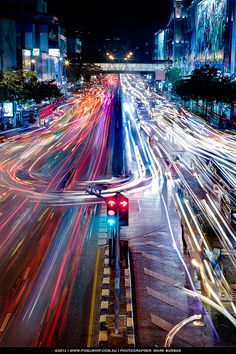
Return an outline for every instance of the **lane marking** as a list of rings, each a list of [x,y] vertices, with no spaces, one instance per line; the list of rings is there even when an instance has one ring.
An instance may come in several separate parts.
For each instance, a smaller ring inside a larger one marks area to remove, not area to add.
[[[142,256],[145,258],[150,259],[155,261],[166,265],[170,267],[180,269],[182,270],[181,264],[178,264],[171,261],[166,260],[161,257],[156,256],[145,252],[142,252]]]
[[[95,305],[95,301],[97,285],[98,267],[99,261],[100,249],[99,247],[96,253],[96,257],[95,268],[93,285],[92,296],[90,311],[89,327],[88,336],[87,347],[91,347],[92,342],[93,326],[94,315]]]
[[[166,295],[151,288],[147,287],[147,294],[161,301],[162,302],[166,303],[166,304],[186,313],[188,313],[188,303],[184,304],[181,302],[177,302],[179,301],[174,298],[172,298]]]
[[[11,313],[7,313],[7,314],[3,323],[0,329],[0,332],[4,332],[6,326],[8,322],[11,315]]]
[[[24,275],[23,280],[26,280],[30,270],[30,267],[27,267],[26,271]]]

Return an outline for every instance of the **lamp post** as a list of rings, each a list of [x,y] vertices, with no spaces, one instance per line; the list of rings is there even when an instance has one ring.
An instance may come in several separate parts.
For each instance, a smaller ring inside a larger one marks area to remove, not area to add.
[[[111,53],[107,52],[106,54],[107,58],[111,60],[112,61],[116,59],[114,55]]]
[[[125,57],[124,60],[128,61],[126,60],[132,60],[133,58],[133,52],[130,51]]]
[[[66,59],[63,65],[64,69],[64,96],[67,97],[67,68],[70,64],[70,61],[67,59]]]
[[[108,52],[106,54],[107,59],[112,60],[110,61],[119,60],[125,60],[125,61],[129,60],[133,60],[133,55],[135,54],[131,51],[129,51],[126,55],[125,57],[121,58],[116,58],[112,53]]]
[[[35,63],[36,63],[35,59],[31,59],[31,71],[35,71]]]

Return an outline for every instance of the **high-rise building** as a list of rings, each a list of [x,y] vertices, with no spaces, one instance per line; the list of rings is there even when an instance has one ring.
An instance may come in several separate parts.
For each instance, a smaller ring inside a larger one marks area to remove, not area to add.
[[[16,24],[14,20],[4,18],[0,18],[0,72],[16,68],[17,63],[16,56]]]
[[[166,53],[167,59],[172,60],[174,65],[183,65],[185,42],[185,34],[184,30],[185,24],[185,10],[182,0],[173,0],[173,10],[171,14],[169,22],[166,29]]]
[[[73,61],[77,62],[81,60],[82,47],[82,43],[80,39],[77,37],[73,38],[69,37],[71,38],[67,38],[67,55],[69,60],[73,60]]]
[[[236,72],[236,0],[192,0],[191,2],[186,0],[173,0],[173,9],[167,26],[165,30],[165,49],[166,59],[171,59],[174,65],[181,66],[188,69],[190,71],[196,67],[206,64],[214,65],[220,70],[228,73],[232,75]],[[157,33],[158,38],[161,35]],[[158,42],[157,37],[155,40]]]
[[[37,15],[42,14],[47,14],[47,4],[45,0],[0,0],[0,14],[5,17],[10,18],[18,19]]]
[[[58,85],[63,85],[63,76],[64,64],[67,53],[67,42],[64,29],[60,27],[57,18],[47,14],[47,4],[45,0],[0,0],[0,11],[1,17],[15,21],[15,38],[11,36],[12,45],[16,47],[16,66],[25,70],[30,70],[35,71],[38,78],[43,80],[54,79]],[[3,67],[3,71],[8,69],[11,67]],[[0,56],[2,52],[0,43]],[[5,62],[2,58],[0,62]],[[5,55],[8,55],[5,49]],[[17,43],[13,44],[14,40]]]

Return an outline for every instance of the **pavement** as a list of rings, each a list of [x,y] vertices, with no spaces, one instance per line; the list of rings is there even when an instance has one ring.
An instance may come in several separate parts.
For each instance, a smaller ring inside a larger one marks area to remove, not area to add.
[[[137,347],[163,347],[168,333],[172,328],[193,314],[198,312],[198,305],[196,299],[188,297],[184,289],[190,287],[188,278],[177,252],[180,252],[191,272],[191,263],[188,255],[184,255],[179,217],[176,211],[174,203],[171,197],[171,186],[169,181],[160,179],[152,190],[142,192],[130,198],[130,226],[123,231],[123,237],[129,241],[133,286],[134,316]],[[214,346],[214,336],[208,322],[204,317],[202,326],[193,322],[187,325],[177,333],[173,340],[173,347],[203,347]],[[172,246],[175,240],[178,251]],[[169,208],[167,214],[165,208]]]
[[[197,299],[188,296],[184,289],[191,289],[191,284],[187,273],[177,253],[180,252],[195,284],[196,289],[202,290],[192,268],[190,255],[184,251],[180,221],[171,196],[171,186],[169,181],[164,178],[159,180],[154,188],[130,195],[130,225],[121,229],[121,239],[128,240],[129,244],[130,263],[128,269],[121,270],[120,315],[120,331],[117,336],[114,332],[114,311],[115,271],[109,264],[109,251],[108,240],[110,236],[106,226],[106,205],[101,205],[98,237],[91,305],[89,332],[87,347],[114,348],[127,348],[164,347],[169,332],[175,327],[195,314],[203,313],[201,305]],[[172,340],[174,347],[213,347],[217,344],[207,316],[203,316],[201,321],[191,321],[179,330]]]
[[[111,348],[130,347],[134,347],[135,343],[133,315],[132,294],[130,264],[127,269],[121,269],[120,277],[119,316],[119,333],[115,334],[114,306],[115,296],[115,269],[109,265],[109,248],[108,241],[110,237],[110,233],[107,229],[106,220],[106,208],[105,203],[101,205],[96,256],[94,277],[93,278],[92,297],[91,301],[90,318],[88,336],[87,347]]]

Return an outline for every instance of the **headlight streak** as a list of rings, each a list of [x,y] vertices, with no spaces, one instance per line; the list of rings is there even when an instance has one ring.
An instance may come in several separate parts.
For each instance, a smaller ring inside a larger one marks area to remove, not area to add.
[[[168,225],[170,232],[173,244],[173,246],[176,251],[178,256],[182,263],[187,275],[190,282],[191,286],[193,290],[192,291],[185,288],[182,289],[187,293],[191,294],[191,296],[201,299],[201,294],[198,293],[195,288],[190,274],[185,262],[177,246],[173,232],[169,216],[168,210],[166,205],[165,200],[162,194],[161,193],[161,198],[164,206],[165,212],[167,217]],[[214,335],[219,339],[218,335],[210,318],[204,307],[204,313],[205,313],[213,331]],[[216,304],[215,304],[212,300],[213,306],[219,306]],[[221,312],[224,311],[220,306]],[[207,300],[209,299],[207,298],[206,298]]]
[[[229,249],[230,242],[225,241],[226,234],[220,224],[215,221],[211,208],[213,208],[220,220],[223,221],[224,226],[229,233],[234,235],[231,229],[217,209],[216,205],[209,196],[208,192],[211,188],[212,178],[206,169],[206,160],[212,157],[218,161],[227,180],[234,187],[236,174],[235,164],[236,160],[234,156],[236,144],[227,145],[229,140],[223,133],[217,132],[210,128],[198,118],[193,117],[186,112],[186,116],[188,116],[188,121],[170,106],[166,112],[172,110],[178,119],[175,124],[175,128],[171,127],[171,121],[167,122],[168,120],[167,113],[162,114],[162,122],[156,119],[158,130],[151,121],[148,123],[154,133],[154,139],[155,143],[150,151],[156,151],[159,157],[163,158],[162,150],[172,164],[179,177],[181,182],[187,190],[189,194],[196,204],[200,211],[208,216],[211,226],[227,249]],[[207,260],[203,259],[199,267],[203,279],[206,287],[217,303],[203,296],[205,302],[207,302],[226,316],[235,326],[235,320],[225,308],[217,294],[221,285],[228,296],[230,293],[230,288],[223,274],[220,281],[215,275],[213,269]],[[188,168],[187,163],[186,166],[189,172],[199,170],[194,173],[196,180],[203,191],[201,201],[188,184],[177,165],[172,158],[172,152],[170,153],[166,150],[164,142],[159,141],[158,139],[174,141],[179,148],[188,151],[191,157],[196,157],[193,167]],[[209,246],[202,232],[198,221],[192,210],[189,201],[185,199],[184,202],[189,214],[192,219],[204,247],[209,250]],[[133,96],[137,97],[146,104],[144,97],[145,92],[141,93],[137,89],[132,91]],[[178,180],[172,179],[171,173],[169,177],[173,187],[179,183]],[[198,241],[195,237],[193,244],[195,249],[199,251]],[[145,122],[144,129],[148,135],[152,135]],[[190,233],[194,240],[195,235],[191,230],[190,224]],[[235,314],[235,306],[231,301],[231,306]],[[159,97],[155,95],[162,103],[164,97]],[[205,188],[204,186],[204,180],[209,183]],[[174,193],[174,199],[178,199],[178,195]],[[130,89],[134,83],[134,78],[130,86]],[[199,176],[205,177],[203,181]],[[199,130],[202,130],[202,134],[199,134]],[[126,79],[126,84],[128,87],[128,82]],[[212,287],[216,287],[216,292]],[[182,204],[179,199],[178,203]],[[224,236],[222,239],[222,231]],[[164,112],[165,108],[162,107]],[[216,336],[216,332],[213,330]]]
[[[170,347],[174,338],[174,337],[178,331],[186,325],[196,320],[200,320],[202,317],[202,315],[200,313],[199,315],[195,314],[195,315],[189,317],[183,320],[174,326],[171,330],[167,335],[165,339],[164,346],[165,347]]]

